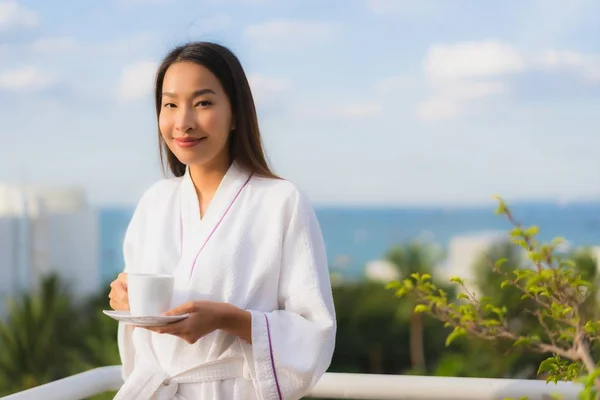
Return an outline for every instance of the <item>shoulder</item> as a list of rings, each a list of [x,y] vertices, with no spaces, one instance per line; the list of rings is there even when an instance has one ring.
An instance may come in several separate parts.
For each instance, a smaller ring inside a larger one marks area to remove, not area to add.
[[[283,179],[278,179],[259,177],[252,177],[252,191],[261,198],[261,203],[269,207],[273,207],[277,209],[311,211],[313,207],[309,198],[303,189],[295,183],[289,180]]]

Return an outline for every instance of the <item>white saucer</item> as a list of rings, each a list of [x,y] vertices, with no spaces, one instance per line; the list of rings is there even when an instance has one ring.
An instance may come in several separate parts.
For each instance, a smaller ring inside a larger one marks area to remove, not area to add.
[[[129,311],[102,310],[104,314],[116,320],[130,325],[143,326],[162,326],[171,323],[179,321],[188,317],[190,314],[185,314],[174,316],[132,316]]]

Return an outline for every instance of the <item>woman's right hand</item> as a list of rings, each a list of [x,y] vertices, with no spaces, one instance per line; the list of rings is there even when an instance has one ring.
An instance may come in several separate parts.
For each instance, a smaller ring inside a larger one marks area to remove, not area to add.
[[[127,285],[127,273],[120,273],[117,278],[110,283],[111,290],[109,294],[110,305],[114,310],[119,311],[128,311],[129,307]]]

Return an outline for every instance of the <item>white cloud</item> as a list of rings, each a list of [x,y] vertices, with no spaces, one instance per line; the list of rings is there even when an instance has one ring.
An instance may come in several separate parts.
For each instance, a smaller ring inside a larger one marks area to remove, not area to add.
[[[372,118],[381,116],[383,113],[383,109],[381,103],[374,101],[365,101],[365,102],[342,104],[335,105],[330,107],[321,108],[317,107],[313,108],[305,107],[298,107],[294,113],[296,117],[311,119],[315,118],[319,119],[323,118],[327,119],[334,118],[352,119],[353,118]]]
[[[280,100],[282,95],[283,95],[291,88],[291,84],[287,79],[255,74],[250,74],[248,78],[255,101],[258,104],[272,104]]]
[[[520,51],[508,43],[496,40],[464,42],[447,45],[435,45],[430,47],[423,63],[426,76],[428,80],[433,81],[459,80],[498,77],[535,70],[558,71],[573,71],[587,79],[596,80],[600,69],[600,54],[584,54],[578,51],[550,49],[537,52],[527,53]]]
[[[149,5],[162,4],[166,4],[174,2],[176,0],[115,0],[118,5],[130,6],[133,5]]]
[[[39,90],[53,83],[56,80],[48,74],[44,72],[37,67],[31,66],[6,71],[0,74],[0,90],[14,91],[29,90]]]
[[[152,61],[140,61],[123,68],[117,93],[117,98],[122,101],[131,101],[145,98],[152,93],[154,82],[154,76],[156,72],[157,64]]]
[[[430,98],[418,105],[416,112],[418,118],[422,120],[430,120],[452,118],[468,113],[469,102],[508,93],[510,88],[501,79],[507,75],[523,72],[528,68],[528,59],[511,45],[498,40],[485,40],[477,42],[473,41],[450,44],[440,44],[431,46],[427,53],[423,63],[424,74],[432,93]]]
[[[412,87],[416,83],[414,77],[406,76],[392,76],[383,79],[376,84],[376,90],[380,92],[386,93],[406,89]]]
[[[271,3],[275,0],[206,0],[211,3],[220,5],[221,6],[225,4],[246,5],[262,5],[270,3]]]
[[[33,53],[39,54],[42,53],[52,53],[52,54],[71,51],[77,48],[77,41],[72,37],[42,37],[31,42],[18,44],[10,43],[6,43],[0,44],[0,55],[9,59],[21,59]]]
[[[104,43],[94,48],[94,52],[98,53],[103,53],[103,55],[115,57],[129,57],[149,51],[155,50],[157,45],[157,39],[154,33],[146,32],[141,32],[122,39]]]
[[[397,6],[398,0],[368,0],[367,3],[368,8],[373,12],[377,14],[381,14],[395,10]]]
[[[46,38],[40,38],[31,43],[31,49],[34,51],[44,53],[49,53],[64,52],[74,50],[76,47],[76,42],[75,38],[71,37],[48,37]]]
[[[531,64],[533,68],[537,68],[552,71],[572,71],[593,82],[600,82],[600,54],[585,54],[575,51],[550,49],[532,58]]]
[[[498,40],[487,40],[476,42],[461,42],[453,44],[434,45],[430,47],[423,62],[424,75],[431,90],[431,97],[417,107],[417,117],[424,120],[444,118],[451,118],[468,113],[469,102],[508,93],[510,88],[504,80],[511,75],[531,71],[568,71],[592,82],[600,82],[600,55],[583,54],[576,51],[552,49],[528,53],[523,52],[509,44]]]
[[[308,46],[331,39],[338,31],[338,24],[328,22],[295,20],[287,19],[278,19],[259,24],[247,26],[244,31],[244,38],[262,50],[283,50],[292,48],[296,50],[302,47]]]
[[[581,53],[573,51],[548,50],[541,53],[539,58],[539,62],[540,66],[553,69],[554,68],[577,68],[583,66],[585,63],[585,57]]]
[[[376,102],[365,102],[363,103],[357,103],[342,105],[333,108],[329,110],[329,114],[334,117],[363,118],[376,117],[382,115],[382,107],[380,103]]]
[[[223,13],[219,13],[210,17],[203,18],[193,23],[188,30],[188,37],[196,38],[209,33],[220,32],[225,31],[230,28],[233,24],[233,20],[231,16]]]
[[[600,62],[595,63],[585,70],[584,75],[586,78],[594,83],[600,83]]]
[[[429,79],[454,79],[487,77],[519,72],[525,70],[526,62],[522,55],[512,45],[496,40],[488,40],[476,42],[465,42],[449,45],[435,45],[430,47],[424,62],[425,71]]]
[[[509,92],[508,87],[505,83],[497,81],[452,81],[438,87],[438,96],[464,101],[465,100],[475,100],[484,98],[495,95],[503,94]]]
[[[0,30],[6,30],[21,27],[33,27],[38,25],[39,19],[36,13],[22,6],[15,0],[5,0],[0,2]]]
[[[368,9],[375,14],[383,14],[397,12],[403,10],[411,10],[420,5],[418,3],[424,2],[429,0],[421,0],[418,2],[406,0],[366,0],[367,6]]]
[[[432,98],[418,105],[416,113],[418,118],[422,120],[433,120],[454,118],[461,114],[461,106],[459,102],[452,99],[442,98]]]
[[[505,83],[497,81],[467,81],[451,81],[437,87],[433,97],[418,105],[417,110],[417,117],[422,120],[432,120],[452,118],[465,114],[468,102],[506,93],[510,90]]]
[[[444,0],[421,0],[417,1],[413,0],[365,0],[366,7],[371,13],[384,16],[386,15],[402,13],[404,15],[410,14],[414,15],[420,13],[426,13],[452,3]]]

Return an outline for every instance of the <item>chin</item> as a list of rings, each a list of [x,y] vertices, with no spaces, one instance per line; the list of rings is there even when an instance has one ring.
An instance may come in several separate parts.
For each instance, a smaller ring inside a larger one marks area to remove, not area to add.
[[[175,154],[179,161],[184,164],[190,166],[194,165],[196,166],[200,165],[204,165],[210,162],[214,158],[206,155],[192,154],[180,154],[183,152],[178,152],[178,154]]]

